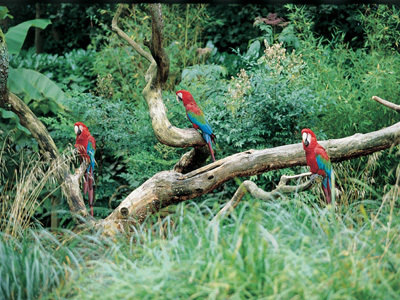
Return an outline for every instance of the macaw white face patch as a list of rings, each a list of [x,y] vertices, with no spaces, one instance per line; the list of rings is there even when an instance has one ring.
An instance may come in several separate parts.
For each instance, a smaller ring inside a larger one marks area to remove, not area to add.
[[[176,96],[176,98],[178,102],[181,101],[182,101],[182,95],[183,97],[182,93],[177,93]]]
[[[81,125],[79,125],[79,127],[75,125],[74,128],[75,133],[78,135],[80,135],[81,134],[83,130],[83,126]]]
[[[308,146],[310,143],[311,139],[311,135],[305,132],[302,134],[302,138],[305,145]]]

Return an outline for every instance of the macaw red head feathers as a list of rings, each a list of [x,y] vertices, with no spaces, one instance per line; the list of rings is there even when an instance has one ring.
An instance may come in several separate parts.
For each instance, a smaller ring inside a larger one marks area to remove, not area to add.
[[[302,137],[303,147],[305,151],[308,148],[312,148],[316,146],[317,145],[317,141],[316,136],[313,131],[307,128],[305,128],[301,131],[302,135]]]
[[[85,134],[90,134],[87,126],[81,122],[76,122],[74,125],[74,129],[77,136],[77,137],[81,135],[82,133]]]
[[[190,103],[192,103],[196,104],[196,103],[193,97],[190,92],[189,92],[185,90],[180,90],[176,92],[176,98],[178,102],[181,101],[182,101],[185,106]]]

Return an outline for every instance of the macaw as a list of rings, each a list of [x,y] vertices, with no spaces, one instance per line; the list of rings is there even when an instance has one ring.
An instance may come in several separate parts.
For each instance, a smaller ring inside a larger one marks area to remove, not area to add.
[[[307,164],[310,168],[310,170],[313,174],[311,178],[313,181],[317,174],[323,177],[322,183],[323,189],[327,203],[331,203],[331,185],[332,165],[330,159],[327,154],[324,148],[318,143],[315,135],[313,131],[307,128],[306,128],[301,131],[302,135],[303,148],[305,151]]]
[[[90,212],[93,217],[94,192],[94,188],[93,186],[94,180],[94,174],[93,174],[95,163],[95,158],[96,142],[94,138],[90,133],[88,127],[84,124],[80,122],[74,123],[74,128],[76,135],[76,140],[75,147],[78,151],[81,162],[84,160],[89,163],[84,175],[84,196],[88,192],[88,196]]]
[[[201,129],[203,137],[207,144],[212,158],[215,163],[215,159],[214,154],[212,147],[212,142],[214,142],[215,136],[213,133],[210,125],[206,119],[204,114],[200,108],[197,104],[190,92],[185,90],[181,90],[176,92],[176,97],[178,102],[182,101],[184,106],[186,110],[187,116],[190,121],[195,129]]]

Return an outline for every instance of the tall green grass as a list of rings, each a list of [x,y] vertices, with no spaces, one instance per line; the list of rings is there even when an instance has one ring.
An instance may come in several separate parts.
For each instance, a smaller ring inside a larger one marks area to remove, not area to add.
[[[304,203],[314,199],[307,199],[306,194],[297,195],[281,201],[263,203],[255,199],[242,203],[232,215],[221,223],[209,226],[211,218],[219,209],[210,201],[178,205],[176,213],[163,219],[149,220],[128,239],[116,240],[105,259],[88,260],[77,278],[56,291],[52,296],[69,297],[76,299],[272,299],[399,299],[400,289],[400,246],[399,237],[400,225],[398,208],[400,198],[393,191],[380,201],[355,202],[339,213],[332,205],[324,208]]]

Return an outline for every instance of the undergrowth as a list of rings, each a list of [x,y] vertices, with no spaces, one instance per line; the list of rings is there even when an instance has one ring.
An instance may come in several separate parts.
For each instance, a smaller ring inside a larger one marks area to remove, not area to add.
[[[162,218],[150,218],[127,239],[123,238],[112,244],[108,255],[103,259],[88,260],[74,278],[53,292],[50,297],[66,297],[76,299],[113,299],[117,298],[142,299],[314,299],[328,298],[335,299],[399,299],[399,275],[400,259],[398,255],[400,249],[399,236],[400,225],[398,208],[399,202],[398,193],[394,189],[383,197],[383,201],[372,201],[356,202],[337,213],[332,205],[324,208],[304,203],[312,200],[305,194],[292,196],[284,200],[264,203],[253,198],[243,202],[229,218],[218,224],[210,225],[210,221],[219,209],[211,199],[198,204],[191,202],[177,206],[175,214]]]
[[[316,203],[317,198],[311,194],[304,193],[292,195],[278,201],[264,202],[249,197],[244,199],[230,216],[219,223],[210,222],[220,208],[212,198],[199,203],[190,201],[176,206],[173,213],[165,217],[156,216],[150,217],[139,228],[133,228],[129,236],[122,235],[112,238],[103,237],[97,232],[87,231],[76,233],[69,230],[59,230],[53,233],[36,225],[14,237],[1,232],[0,255],[1,298],[12,299],[114,299],[118,298],[131,299],[311,299],[329,298],[334,299],[399,299],[400,238],[399,192],[398,187],[394,187],[379,199],[354,202],[339,208],[329,205],[322,208]]]

